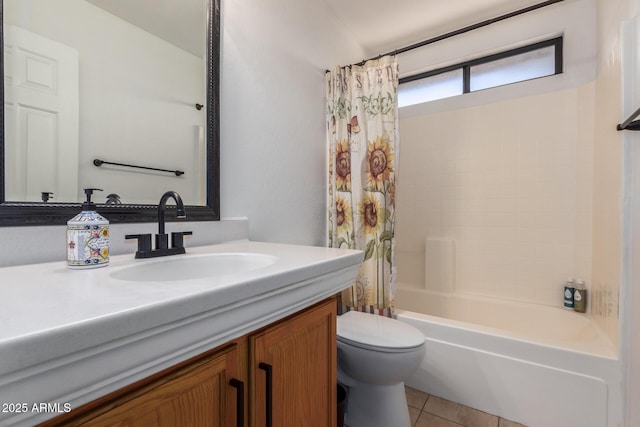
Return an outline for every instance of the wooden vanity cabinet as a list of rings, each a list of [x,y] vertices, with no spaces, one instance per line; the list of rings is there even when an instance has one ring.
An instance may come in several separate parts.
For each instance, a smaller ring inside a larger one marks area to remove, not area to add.
[[[181,426],[224,427],[236,425],[236,404],[238,397],[233,387],[229,386],[230,379],[239,377],[239,356],[238,345],[234,343],[221,349],[206,353],[117,391],[68,413],[41,424],[41,426],[86,426],[97,427],[126,426],[135,427],[149,426],[166,427]]]
[[[298,427],[303,426],[336,427],[336,299],[331,298],[230,343],[184,362],[41,424],[48,427],[56,426],[201,427],[217,426],[228,427]]]
[[[289,321],[282,322],[250,336],[252,393],[252,411],[251,427],[299,427],[303,426],[332,427],[336,424],[336,402],[337,398],[336,375],[336,299],[331,300],[297,315]]]

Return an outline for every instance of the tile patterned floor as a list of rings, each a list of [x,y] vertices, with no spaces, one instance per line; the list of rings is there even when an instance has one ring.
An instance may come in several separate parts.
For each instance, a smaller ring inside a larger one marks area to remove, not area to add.
[[[405,387],[406,396],[411,418],[412,427],[526,427],[521,424],[456,403],[435,396],[429,395],[413,388]]]

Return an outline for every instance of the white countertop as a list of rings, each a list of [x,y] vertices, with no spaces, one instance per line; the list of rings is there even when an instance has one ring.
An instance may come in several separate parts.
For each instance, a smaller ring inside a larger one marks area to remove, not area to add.
[[[363,256],[360,251],[242,241],[187,249],[187,255],[214,253],[261,253],[277,257],[273,264],[255,270],[186,281],[135,282],[112,279],[111,274],[135,263],[162,263],[167,259],[186,255],[135,261],[132,254],[112,257],[108,267],[80,271],[68,269],[65,262],[59,262],[0,268],[0,403],[67,403],[74,407],[273,322],[336,293],[352,284]],[[0,409],[0,425],[29,424],[57,415],[57,413],[17,413]]]

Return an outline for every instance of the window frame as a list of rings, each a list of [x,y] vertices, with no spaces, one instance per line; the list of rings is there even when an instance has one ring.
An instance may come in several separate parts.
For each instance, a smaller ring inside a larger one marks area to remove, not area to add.
[[[462,69],[462,94],[480,91],[486,89],[471,90],[471,68],[475,66],[523,54],[548,47],[554,47],[554,73],[552,74],[514,82],[498,85],[492,87],[498,87],[510,84],[533,80],[537,78],[546,77],[563,73],[564,66],[563,61],[563,36],[559,36],[554,38],[497,53],[467,61],[404,77],[399,79],[399,85],[436,76],[447,72]]]

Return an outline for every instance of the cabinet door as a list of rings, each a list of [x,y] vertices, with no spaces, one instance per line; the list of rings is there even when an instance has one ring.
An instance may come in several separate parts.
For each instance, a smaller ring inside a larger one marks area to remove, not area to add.
[[[67,414],[72,416],[72,420],[60,420],[49,425],[71,425],[99,427],[105,426],[152,427],[219,427],[236,426],[236,404],[245,399],[238,397],[236,390],[230,383],[233,378],[237,378],[238,362],[237,347],[234,345],[228,348],[181,366],[145,384],[135,384],[102,399],[99,405],[89,404],[89,410],[78,409],[79,415]]]
[[[299,427],[304,426],[325,427],[334,427],[336,422],[336,299],[331,299],[278,324],[250,338],[252,351],[251,364],[253,383],[253,396],[252,427]]]

